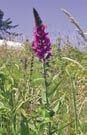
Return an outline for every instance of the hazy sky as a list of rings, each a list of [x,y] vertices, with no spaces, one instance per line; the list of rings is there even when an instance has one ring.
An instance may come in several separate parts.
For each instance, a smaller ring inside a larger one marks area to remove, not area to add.
[[[34,21],[33,12],[32,14],[32,9],[33,7],[36,8],[39,13],[40,16],[43,21],[48,27],[46,31],[48,31],[50,35],[51,39],[52,40],[56,40],[58,36],[58,33],[61,32],[61,34],[67,34],[72,35],[75,31],[75,26],[70,22],[68,18],[61,10],[61,8],[63,8],[67,10],[72,13],[72,14],[79,23],[83,28],[86,32],[87,30],[87,0],[0,0],[0,7],[4,12],[4,19],[6,19],[9,17],[11,17],[13,24],[19,24],[19,27],[15,29],[17,32],[22,33],[27,36],[27,38],[31,40],[33,32]]]

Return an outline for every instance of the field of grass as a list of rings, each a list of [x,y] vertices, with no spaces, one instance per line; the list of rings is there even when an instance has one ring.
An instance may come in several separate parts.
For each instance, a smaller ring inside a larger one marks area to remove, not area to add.
[[[87,135],[87,51],[86,49],[82,51],[73,46],[69,40],[65,40],[58,38],[58,43],[52,45],[52,56],[50,57],[48,65],[44,66],[43,62],[39,61],[37,57],[33,53],[31,47],[31,43],[25,42],[22,48],[10,48],[6,45],[0,46],[0,135]],[[80,46],[83,46],[82,41]]]

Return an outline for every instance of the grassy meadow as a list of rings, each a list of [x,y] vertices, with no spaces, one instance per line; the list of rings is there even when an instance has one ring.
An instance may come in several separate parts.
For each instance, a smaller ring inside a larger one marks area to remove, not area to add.
[[[46,72],[46,76],[44,78],[44,71],[43,62],[39,61],[37,57],[33,53],[31,47],[31,43],[25,42],[21,48],[8,47],[6,44],[0,47],[0,135],[78,135],[87,135],[87,51],[86,49],[82,51],[73,46],[69,40],[64,40],[58,37],[58,42],[52,46],[52,56],[49,60],[49,64],[45,68]],[[64,47],[60,47],[62,44]]]

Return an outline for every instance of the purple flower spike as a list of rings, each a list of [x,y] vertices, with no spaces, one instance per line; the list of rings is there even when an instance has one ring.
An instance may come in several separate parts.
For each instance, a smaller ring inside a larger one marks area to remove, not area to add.
[[[45,31],[46,26],[43,24],[42,23],[42,22],[37,11],[35,10],[37,9],[33,9],[34,17],[35,17],[35,21],[36,25],[34,29],[35,30],[34,33],[34,37],[32,47],[36,55],[38,56],[39,60],[41,60],[48,59],[51,55],[52,57],[51,50],[51,45],[50,40],[48,36],[48,32],[47,34]]]

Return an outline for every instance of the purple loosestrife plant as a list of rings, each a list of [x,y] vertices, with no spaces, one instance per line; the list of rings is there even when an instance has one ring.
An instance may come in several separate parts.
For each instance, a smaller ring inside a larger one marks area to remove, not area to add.
[[[38,56],[39,60],[45,60],[45,61],[52,55],[51,52],[51,44],[50,40],[48,36],[48,32],[47,34],[45,31],[46,26],[42,23],[41,17],[40,19],[38,12],[37,13],[36,9],[33,9],[34,16],[36,25],[34,29],[35,31],[34,32],[34,36],[32,37],[34,37],[32,45],[32,47],[36,55]]]
[[[49,110],[49,106],[48,91],[48,85],[47,76],[47,72],[48,68],[46,67],[50,67],[47,65],[49,65],[49,61],[48,60],[51,55],[52,57],[51,50],[51,44],[50,40],[48,36],[48,33],[45,32],[45,29],[46,27],[42,22],[41,18],[40,18],[38,13],[35,8],[33,8],[33,12],[35,20],[35,23],[36,25],[34,29],[35,30],[34,33],[34,39],[32,44],[32,48],[34,52],[43,63],[43,67],[44,73],[43,72],[44,77],[45,91],[45,100],[46,98],[45,103],[45,108],[48,112]],[[49,122],[48,125],[48,135],[51,135],[51,122]]]

